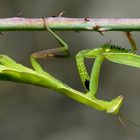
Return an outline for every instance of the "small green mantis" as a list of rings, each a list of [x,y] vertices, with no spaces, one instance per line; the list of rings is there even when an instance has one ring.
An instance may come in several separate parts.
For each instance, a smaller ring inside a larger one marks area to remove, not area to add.
[[[48,27],[45,24],[44,27],[54,36],[61,46],[60,48],[51,49],[43,51],[33,53],[30,58],[32,66],[33,66],[34,70],[26,67],[16,62],[7,56],[3,55],[0,55],[0,78],[1,80],[5,80],[24,83],[32,84],[38,86],[40,86],[52,89],[58,92],[66,95],[82,103],[101,111],[105,111],[108,113],[113,114],[117,114],[121,105],[123,101],[123,96],[121,95],[115,98],[110,101],[101,100],[96,98],[96,94],[98,87],[98,83],[100,70],[102,63],[105,59],[119,64],[123,64],[135,67],[140,68],[140,56],[139,56],[134,53],[135,49],[135,46],[133,41],[129,42],[134,45],[133,49],[129,50],[116,46],[110,44],[110,42],[103,45],[98,48],[92,49],[83,50],[79,52],[76,56],[76,61],[79,74],[83,85],[85,89],[85,93],[80,92],[70,87],[43,70],[39,63],[38,64],[37,58],[57,57],[61,57],[69,55],[68,46],[57,34]],[[84,61],[85,58],[90,59],[95,59],[90,75],[88,74]],[[130,36],[129,40],[132,40]]]
[[[110,42],[105,44],[98,48],[94,49],[83,50],[79,52],[76,56],[76,61],[78,70],[81,80],[86,92],[87,93],[83,94],[88,99],[92,100],[92,104],[88,104],[86,100],[82,101],[80,96],[77,96],[76,101],[77,99],[81,102],[89,105],[97,109],[98,110],[106,110],[108,114],[109,113],[114,114],[118,113],[118,112],[123,100],[123,96],[119,96],[109,102],[97,99],[95,96],[96,93],[98,88],[98,82],[101,65],[105,58],[113,62],[121,64],[125,64],[130,66],[139,67],[140,69],[140,56],[139,56],[133,53],[136,51],[136,45],[134,41],[131,37],[131,34],[127,33],[126,34],[131,44],[133,49],[129,50],[116,46],[110,44]],[[45,58],[55,56],[55,57],[68,56],[69,54],[68,49],[68,45],[57,35],[49,28],[45,26],[48,31],[53,35],[62,47],[38,52],[32,54],[31,56],[31,60],[32,64],[36,62],[36,58]],[[87,71],[86,67],[84,63],[84,58],[91,59],[95,59],[93,67],[90,76],[89,75]],[[33,65],[34,69],[38,67]],[[64,52],[64,54],[61,53]]]

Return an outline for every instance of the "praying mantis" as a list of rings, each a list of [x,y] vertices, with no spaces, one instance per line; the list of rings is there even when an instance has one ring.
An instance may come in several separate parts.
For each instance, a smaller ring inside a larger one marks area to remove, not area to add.
[[[106,59],[115,63],[122,64],[135,67],[140,68],[140,56],[135,54],[136,47],[134,42],[132,38],[129,36],[130,43],[132,44],[133,49],[128,50],[111,44],[110,42],[104,44],[97,48],[84,50],[80,51],[76,56],[76,62],[81,81],[85,89],[85,93],[83,93],[74,89],[57,79],[47,72],[43,70],[37,60],[38,58],[59,57],[68,56],[69,54],[69,48],[67,44],[53,31],[46,25],[43,26],[56,38],[56,39],[61,46],[60,48],[51,49],[37,52],[33,53],[30,57],[31,63],[33,67],[33,69],[28,68],[16,62],[7,56],[3,55],[0,55],[0,79],[3,80],[8,80],[16,82],[26,83],[44,87],[52,89],[58,92],[66,95],[82,103],[92,107],[100,111],[105,111],[108,113],[113,114],[117,114],[120,108],[123,101],[123,96],[121,95],[115,98],[110,101],[107,101],[96,98],[96,94],[98,89],[98,83],[101,66],[103,62]],[[88,73],[86,67],[84,63],[84,59],[95,59],[90,76]]]
[[[127,49],[112,45],[110,43],[106,43],[100,47],[95,49],[91,49],[83,50],[78,53],[77,52],[76,59],[77,67],[80,77],[81,80],[86,92],[84,95],[85,96],[90,99],[94,102],[94,105],[92,107],[96,108],[98,110],[106,110],[108,114],[109,113],[113,114],[117,114],[121,105],[123,100],[123,96],[120,95],[111,101],[109,102],[97,99],[95,96],[96,93],[98,88],[98,82],[100,70],[102,63],[105,59],[107,59],[111,61],[116,63],[123,64],[140,68],[140,56],[139,56],[134,53],[136,50],[136,45],[134,40],[132,39],[131,34],[127,33],[126,34],[132,46],[132,49],[128,50]],[[54,36],[61,46],[60,48],[57,48],[33,53],[31,56],[31,60],[32,64],[36,61],[36,57],[37,58],[58,57],[67,56],[69,55],[68,46],[64,41],[49,28],[46,26],[45,26],[48,31]],[[85,58],[90,59],[95,59],[95,60],[90,76],[89,75],[85,66],[84,61]],[[63,52],[64,54],[60,53]],[[33,68],[36,69],[36,67]]]

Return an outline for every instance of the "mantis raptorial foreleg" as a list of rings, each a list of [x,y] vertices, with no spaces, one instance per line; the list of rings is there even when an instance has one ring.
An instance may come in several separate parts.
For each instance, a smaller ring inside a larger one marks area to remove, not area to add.
[[[95,97],[94,96],[97,91],[98,85],[99,74],[101,65],[104,59],[105,58],[100,55],[96,56],[96,54],[95,50],[97,49],[95,49],[93,53],[93,50],[84,50],[79,52],[76,56],[77,67],[79,72],[80,77],[83,84],[86,89],[86,90],[90,91],[88,92],[89,96]],[[95,60],[90,76],[90,78],[86,69],[86,67],[84,63],[84,58],[87,58],[89,54],[93,54],[91,55],[94,57],[91,58],[95,58]],[[95,54],[95,56],[93,56],[93,55]]]
[[[86,89],[88,90],[90,90],[86,93],[92,97],[94,97],[95,94],[97,90],[98,86],[98,81],[100,69],[102,63],[104,59],[107,59],[116,63],[123,64],[131,66],[140,68],[140,56],[137,55],[132,52],[134,51],[128,50],[127,50],[123,48],[116,46],[114,46],[109,43],[108,43],[106,44],[105,44],[99,48],[98,48],[91,50],[84,50],[79,52],[76,56],[76,60],[78,68],[79,73],[81,78],[81,80]],[[95,61],[92,70],[91,74],[89,77],[84,63],[84,58],[88,58],[91,59],[95,58]]]
[[[78,71],[80,76],[80,78],[84,87],[86,91],[89,91],[89,83],[90,79],[85,65],[84,62],[84,55],[91,50],[82,50],[84,51],[80,51],[76,56],[76,59]]]

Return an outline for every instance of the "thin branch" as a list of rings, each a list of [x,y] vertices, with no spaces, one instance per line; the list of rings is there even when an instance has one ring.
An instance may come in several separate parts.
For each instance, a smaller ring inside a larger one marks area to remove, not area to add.
[[[64,31],[68,30],[81,31],[96,31],[102,33],[102,32],[111,31],[124,31],[128,32],[135,31],[140,31],[140,19],[123,19],[115,18],[110,19],[88,18],[75,18],[57,17],[47,17],[49,18],[44,18],[45,20],[45,24],[54,30],[60,30]],[[14,17],[10,18],[0,18],[0,31],[29,31],[27,30],[35,31],[39,30],[41,31],[45,30],[43,18],[25,18],[17,17]]]

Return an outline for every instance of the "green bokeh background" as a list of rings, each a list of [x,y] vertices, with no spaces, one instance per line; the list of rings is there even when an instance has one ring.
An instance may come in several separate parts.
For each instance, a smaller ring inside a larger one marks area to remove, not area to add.
[[[131,134],[134,140],[139,139],[140,133],[139,134],[140,129],[136,127],[127,121],[129,133],[124,129],[118,120],[118,116],[109,115],[104,112],[100,112],[94,109],[79,103],[65,96],[59,94],[54,91],[34,86],[9,82],[0,81],[0,140],[86,140],[128,140]],[[105,1],[97,0],[89,0],[85,1],[79,0],[73,0],[69,1],[63,0],[39,0],[41,1],[33,0],[0,0],[0,17],[13,17],[22,12],[22,17],[48,17],[53,15],[57,15],[62,11],[67,11],[63,16],[70,17],[116,18],[140,18],[139,10],[140,4],[140,0],[103,0]],[[121,109],[121,112],[126,119],[131,120],[140,125],[140,112],[139,108],[140,104],[140,69],[116,64],[106,61],[102,67],[100,78],[100,84],[98,92],[98,97],[105,99],[110,99],[121,94],[124,96],[124,103]],[[94,32],[81,32],[77,33],[70,31],[68,32],[59,32],[58,34],[67,42],[70,47],[70,51],[73,56],[69,59],[57,59],[41,60],[40,62],[49,73],[76,89],[83,91],[83,88],[77,72],[74,55],[79,51],[83,49],[94,48],[110,40],[115,44],[128,48],[130,46],[123,32],[109,32],[102,36],[98,33]],[[0,52],[9,56],[21,63],[30,67],[29,56],[35,51],[57,47],[58,45],[54,38],[47,32],[7,32],[2,36],[0,38]],[[139,47],[140,41],[140,33],[133,33],[133,35]],[[91,63],[87,61],[90,70]]]

